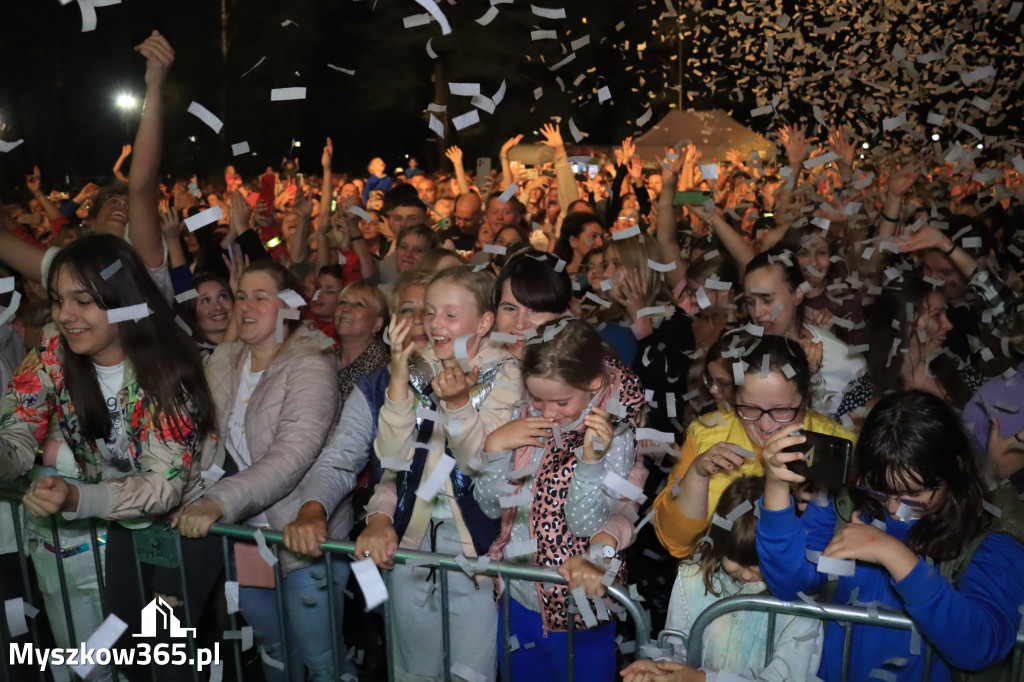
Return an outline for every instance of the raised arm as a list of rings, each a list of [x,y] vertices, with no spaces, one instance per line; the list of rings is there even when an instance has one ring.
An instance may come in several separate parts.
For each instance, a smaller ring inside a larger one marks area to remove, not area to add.
[[[114,165],[112,170],[118,181],[127,183],[130,179],[124,175],[121,169],[123,163],[132,152],[132,147],[129,143],[125,145],[123,145],[121,153]]]
[[[500,189],[503,191],[513,184],[514,180],[509,158],[509,153],[512,148],[520,143],[523,138],[522,133],[506,141],[502,146],[500,152],[500,159],[502,167],[502,179]]]
[[[446,150],[445,155],[452,163],[455,171],[460,194],[465,194],[471,191],[465,172],[463,162],[463,152],[459,147],[453,145]]]
[[[555,156],[555,168],[560,208],[559,217],[565,217],[569,204],[579,198],[577,186],[558,125],[546,124],[539,130],[545,139],[541,143],[553,148]]]
[[[5,207],[0,203],[0,260],[30,279],[40,280],[45,251],[33,245],[18,237],[14,231],[18,227],[10,217]]]
[[[47,216],[51,221],[63,218],[63,216],[59,210],[47,196],[41,190],[41,174],[38,166],[35,166],[31,175],[26,176],[26,186],[32,193],[34,198],[39,201]]]
[[[174,52],[167,40],[157,31],[153,31],[152,35],[134,49],[146,58],[146,98],[134,146],[134,158],[128,179],[129,189],[129,234],[132,245],[148,268],[157,268],[164,264],[164,249],[158,213],[159,171],[162,147],[162,123],[163,85],[174,59]]]

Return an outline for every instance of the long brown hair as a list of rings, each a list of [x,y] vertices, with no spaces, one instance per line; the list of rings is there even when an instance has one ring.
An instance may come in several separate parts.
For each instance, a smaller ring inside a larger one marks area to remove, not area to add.
[[[706,592],[717,597],[721,595],[715,583],[714,576],[721,570],[723,559],[727,558],[745,567],[759,566],[755,537],[757,520],[752,509],[733,520],[731,531],[712,523],[707,533],[712,546],[701,553],[698,563],[702,574]],[[764,492],[764,476],[757,477],[741,477],[732,482],[722,493],[714,513],[724,518],[735,509],[747,502],[755,506]]]
[[[151,314],[139,321],[117,323],[117,329],[125,357],[130,362],[145,400],[149,401],[155,423],[173,423],[182,418],[191,419],[201,439],[214,430],[214,407],[198,352],[191,338],[175,323],[171,308],[137,254],[123,239],[105,234],[95,234],[78,239],[62,249],[55,257],[49,271],[47,285],[52,300],[56,293],[56,279],[64,270],[85,289],[101,309],[106,310],[142,304],[150,306]],[[73,352],[61,335],[65,382],[84,438],[93,440],[110,438],[112,424],[91,357]],[[156,433],[161,439],[168,430],[158,429]],[[122,265],[111,274],[109,269],[118,262]]]

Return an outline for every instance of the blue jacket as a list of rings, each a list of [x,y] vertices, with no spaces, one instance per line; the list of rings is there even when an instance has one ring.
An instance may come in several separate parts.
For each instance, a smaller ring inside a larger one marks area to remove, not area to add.
[[[955,588],[921,557],[912,572],[897,583],[882,566],[858,561],[854,576],[839,578],[834,602],[874,606],[907,614],[914,622],[923,640],[932,644],[939,655],[933,658],[931,681],[951,680],[950,665],[972,671],[984,668],[1004,658],[1013,647],[1020,619],[1018,608],[1024,601],[1024,546],[1008,535],[992,534],[979,547]],[[827,579],[806,557],[806,549],[822,551],[834,535],[837,517],[832,503],[824,507],[809,505],[804,515],[797,519],[793,507],[780,511],[763,510],[763,499],[756,539],[761,571],[773,595],[784,600],[797,600],[797,593],[814,594]],[[900,680],[921,680],[923,669],[923,643],[911,652],[911,631],[855,625],[848,678],[852,680],[865,680],[889,658],[904,657],[909,662],[901,668],[885,667]],[[827,682],[840,679],[844,628],[831,621],[826,626],[822,661],[818,675]],[[886,532],[903,541],[915,521],[903,522],[886,515]]]
[[[387,176],[379,177],[371,174],[365,183],[362,195],[363,203],[366,204],[369,200],[370,192],[374,190],[380,190],[386,193],[391,190],[393,186],[393,182],[391,178]]]
[[[455,466],[450,475],[456,502],[473,541],[477,556],[485,556],[500,530],[500,520],[491,519],[482,512],[474,497],[472,479]],[[393,521],[395,531],[399,538],[403,536],[411,518],[416,498],[415,493],[419,486],[428,452],[419,448],[414,454],[412,466],[408,472],[398,472],[397,486],[398,502]],[[356,386],[363,392],[370,406],[372,414],[378,414],[384,402],[391,371],[386,367],[364,376],[356,382]],[[380,481],[383,471],[376,453],[371,449],[369,464],[371,472],[371,480],[374,485]],[[433,421],[422,421],[417,431],[417,442],[426,443],[430,441],[434,425]],[[429,397],[431,409],[437,410],[436,406]]]

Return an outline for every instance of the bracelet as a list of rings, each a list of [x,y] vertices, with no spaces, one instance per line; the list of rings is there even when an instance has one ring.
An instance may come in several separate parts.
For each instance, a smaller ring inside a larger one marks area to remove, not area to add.
[[[954,251],[958,248],[955,242],[954,242],[951,247],[947,250],[943,251],[943,253],[947,256],[948,256],[952,255]]]
[[[884,214],[884,212],[880,212],[880,217],[884,220],[895,223],[901,222],[900,221],[899,217],[891,217]]]

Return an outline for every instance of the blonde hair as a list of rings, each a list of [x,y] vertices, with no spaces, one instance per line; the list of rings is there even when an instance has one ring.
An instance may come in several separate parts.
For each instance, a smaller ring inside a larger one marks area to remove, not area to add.
[[[365,296],[377,306],[377,310],[376,317],[382,318],[386,323],[389,319],[389,312],[388,301],[382,292],[375,286],[362,281],[356,281],[349,284],[342,289],[339,295],[339,300],[343,299],[352,294],[361,294]]]
[[[624,270],[638,274],[647,283],[647,292],[643,307],[671,303],[671,298],[665,282],[664,274],[650,267],[648,260],[660,261],[660,250],[654,238],[644,232],[635,237],[609,242],[604,250],[607,264],[609,251],[614,249]],[[613,302],[612,306],[600,313],[598,317],[603,321],[617,320],[623,318],[627,313],[621,304]]]
[[[412,286],[420,286],[427,287],[433,277],[433,273],[424,271],[414,268],[400,273],[388,297],[388,302],[391,311],[396,313],[401,308],[402,296],[405,290]]]
[[[448,282],[465,289],[471,293],[477,306],[477,313],[481,315],[487,312],[493,312],[492,301],[494,279],[484,271],[476,272],[473,266],[461,265],[444,269],[436,274],[430,279],[428,287],[443,282]]]

